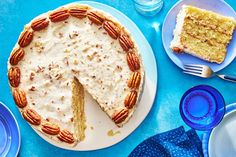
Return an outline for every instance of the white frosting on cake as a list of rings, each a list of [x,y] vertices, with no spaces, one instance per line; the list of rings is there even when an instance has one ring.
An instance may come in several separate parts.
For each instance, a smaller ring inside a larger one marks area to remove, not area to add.
[[[34,37],[32,43],[24,49],[25,53],[24,59],[19,63],[19,67],[21,67],[21,85],[18,87],[26,91],[29,107],[35,110],[45,119],[49,119],[59,124],[63,128],[65,128],[74,133],[74,127],[72,122],[73,112],[71,105],[72,92],[71,85],[73,77],[77,77],[80,82],[84,87],[107,113],[110,117],[114,112],[114,110],[124,106],[124,99],[130,90],[127,86],[127,82],[131,74],[131,73],[126,60],[126,52],[124,52],[119,44],[118,40],[113,40],[102,27],[91,23],[87,18],[81,19],[70,17],[65,21],[56,23],[50,23],[46,29],[38,32],[34,32]],[[34,77],[30,79],[31,72],[35,75]]]
[[[170,48],[173,49],[175,47],[179,48],[183,50],[184,48],[182,44],[181,45],[180,37],[182,32],[184,21],[186,14],[186,6],[184,5],[183,4],[182,8],[178,14],[176,20],[176,26],[173,32],[173,40],[171,41]]]
[[[141,58],[136,44],[133,40],[128,31],[113,17],[106,13],[88,6],[89,11],[95,11],[104,16],[106,21],[113,21],[121,30],[120,34],[127,34],[133,43],[134,47],[125,52],[122,48],[119,42],[123,38],[115,39],[111,38],[102,25],[96,25],[88,19],[88,15],[84,18],[74,18],[71,13],[68,19],[60,22],[53,22],[49,17],[55,10],[43,14],[37,17],[24,27],[33,33],[33,40],[26,46],[22,46],[19,42],[23,33],[21,33],[19,40],[13,50],[8,63],[8,69],[17,66],[20,70],[20,84],[15,87],[11,86],[12,92],[18,87],[20,91],[24,91],[27,99],[27,105],[22,108],[18,106],[24,117],[31,125],[35,129],[42,132],[46,136],[59,142],[66,145],[75,146],[80,141],[85,127],[84,108],[88,104],[78,103],[78,99],[82,101],[84,95],[79,92],[74,92],[78,89],[85,89],[93,98],[105,112],[114,122],[117,126],[121,126],[127,122],[133,114],[142,92],[142,88],[144,83],[144,71]],[[133,52],[141,63],[139,69],[134,69],[141,74],[141,80],[136,87],[132,85],[128,88],[128,82],[133,74],[127,60],[127,54]],[[49,24],[40,31],[33,31],[31,27],[32,22],[41,17],[46,17]],[[24,55],[17,64],[17,65],[10,63],[10,58],[19,45],[24,52]],[[29,109],[33,109],[41,117],[41,121],[39,125],[33,124],[29,120],[35,117],[29,117],[29,119],[24,116]],[[60,127],[60,133],[56,134],[52,134],[43,130],[44,125],[47,121]],[[68,130],[72,135],[74,139],[73,143],[60,139],[62,135],[65,139],[64,130]],[[136,90],[137,95],[131,107],[127,104],[127,100],[131,103],[131,97],[127,97]],[[62,6],[66,8],[75,6],[75,4],[71,4]],[[75,79],[81,88],[78,88],[75,84]],[[89,113],[85,113],[85,116],[89,116]],[[124,117],[120,115],[123,111]],[[76,5],[82,6],[80,3]],[[78,132],[80,128],[81,134]],[[125,98],[127,107],[125,105]]]

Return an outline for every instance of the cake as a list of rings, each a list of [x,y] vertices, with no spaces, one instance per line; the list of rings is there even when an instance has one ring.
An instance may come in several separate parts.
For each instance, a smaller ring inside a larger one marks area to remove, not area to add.
[[[177,16],[177,20],[175,29],[173,34],[174,36],[172,41],[170,47],[175,53],[185,52],[199,58],[210,62],[214,62],[219,64],[223,62],[226,56],[227,52],[227,46],[230,42],[235,28],[235,20],[232,18],[223,16],[216,13],[195,7],[186,5],[183,5],[180,11]]]
[[[136,44],[127,30],[112,16],[100,10],[91,7],[87,5],[77,4],[72,4],[61,7],[38,16],[28,23],[20,35],[18,41],[13,49],[9,58],[8,69],[8,77],[14,100],[20,111],[24,119],[35,129],[43,133],[45,136],[65,145],[74,146],[85,138],[84,132],[86,127],[86,117],[90,115],[84,111],[84,92],[87,91],[98,104],[104,112],[118,127],[122,127],[132,116],[138,102],[142,89],[144,70],[139,52]]]

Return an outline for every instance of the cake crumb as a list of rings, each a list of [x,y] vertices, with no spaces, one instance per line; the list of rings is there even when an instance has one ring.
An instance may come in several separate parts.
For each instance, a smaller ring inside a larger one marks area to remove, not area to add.
[[[115,133],[112,129],[108,131],[107,134],[107,135],[111,137],[121,133],[120,131],[115,131]]]
[[[69,49],[66,48],[64,51],[64,53],[70,53]]]
[[[74,65],[78,65],[78,60],[76,58],[73,62]]]
[[[61,96],[60,100],[61,99],[62,102],[64,100],[64,96]]]

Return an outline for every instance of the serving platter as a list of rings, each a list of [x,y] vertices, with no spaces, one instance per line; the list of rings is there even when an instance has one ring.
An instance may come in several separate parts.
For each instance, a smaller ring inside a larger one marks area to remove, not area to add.
[[[86,151],[91,150],[95,150],[108,147],[113,145],[121,141],[135,130],[141,123],[145,118],[149,112],[152,106],[153,102],[155,98],[157,85],[157,70],[155,58],[152,50],[150,46],[141,32],[135,24],[127,17],[122,13],[115,9],[109,6],[100,3],[87,1],[80,1],[79,3],[87,4],[93,7],[104,11],[110,14],[118,20],[131,34],[131,35],[136,42],[138,46],[139,51],[142,57],[145,70],[145,76],[142,96],[135,112],[133,116],[126,125],[120,128],[117,127],[100,108],[98,105],[91,97],[88,93],[85,93],[85,106],[86,122],[87,128],[85,132],[86,139],[74,147],[69,146],[60,144],[54,141],[43,134],[35,129],[35,132],[48,142],[58,147],[71,150]]]

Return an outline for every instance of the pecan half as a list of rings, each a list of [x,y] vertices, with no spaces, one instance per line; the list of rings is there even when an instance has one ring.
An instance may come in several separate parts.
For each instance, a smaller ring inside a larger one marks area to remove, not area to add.
[[[8,72],[8,78],[11,86],[14,87],[18,87],[20,83],[21,73],[19,68],[17,67],[11,67]]]
[[[110,36],[114,39],[117,39],[118,38],[120,34],[120,30],[119,27],[116,26],[113,22],[109,21],[105,21],[103,24],[104,29],[105,29]]]
[[[132,73],[132,74],[128,82],[128,87],[133,89],[137,89],[139,87],[141,80],[141,74],[139,72],[136,72]]]
[[[41,130],[46,133],[51,135],[55,135],[59,134],[60,130],[59,126],[58,125],[47,122],[48,123],[43,124]]]
[[[46,17],[42,17],[40,18],[39,18],[35,20],[31,23],[31,28],[35,31],[39,31],[45,28],[49,25],[49,21]]]
[[[134,48],[134,45],[132,41],[129,36],[123,34],[123,36],[122,34],[119,38],[119,42],[123,50],[127,52],[128,50]]]
[[[132,107],[136,104],[137,98],[137,92],[135,91],[131,91],[126,97],[124,102],[125,106],[129,109],[134,108]]]
[[[65,20],[69,17],[68,9],[64,8],[59,8],[61,9],[56,10],[49,14],[49,19],[53,22],[59,22]]]
[[[124,121],[127,117],[129,113],[128,109],[127,108],[123,108],[125,109],[121,109],[120,111],[114,113],[113,117],[112,115],[112,120],[117,124],[118,124]]]
[[[139,70],[140,68],[140,63],[139,59],[135,53],[128,53],[127,56],[127,60],[129,67],[131,71]]]
[[[13,97],[16,104],[19,108],[25,108],[23,107],[27,106],[27,100],[25,92],[21,90],[17,89],[16,88],[13,92]]]
[[[10,60],[9,61],[11,65],[17,65],[19,61],[23,59],[25,53],[23,48],[19,47],[15,49],[14,49],[12,53],[11,52]]]
[[[82,18],[86,17],[87,13],[87,10],[90,9],[86,6],[74,6],[69,8],[69,13],[70,15],[78,18]]]
[[[30,124],[35,125],[40,125],[41,121],[41,117],[40,116],[37,112],[32,109],[28,109],[22,112],[22,114],[23,118],[29,122]]]
[[[98,25],[101,25],[105,19],[105,17],[99,13],[95,11],[89,11],[87,15],[90,20],[94,23]]]
[[[18,43],[21,47],[25,47],[29,45],[31,42],[33,38],[33,32],[28,29],[27,29],[22,32],[18,41]]]
[[[75,141],[72,133],[71,133],[67,130],[63,130],[61,131],[60,132],[58,136],[57,136],[59,140],[63,141],[64,142],[69,143],[70,144],[75,142],[73,141]]]

